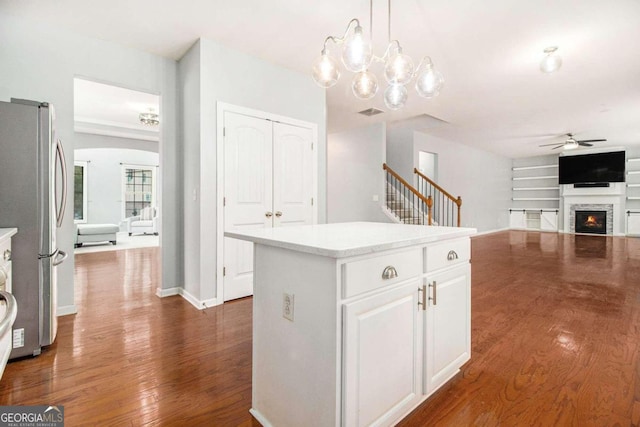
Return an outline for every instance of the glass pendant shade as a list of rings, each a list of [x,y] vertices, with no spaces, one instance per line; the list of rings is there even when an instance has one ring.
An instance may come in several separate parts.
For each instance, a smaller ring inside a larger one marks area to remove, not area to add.
[[[337,62],[331,57],[327,55],[324,50],[320,56],[313,62],[312,69],[312,75],[315,82],[320,86],[324,88],[328,88],[334,86],[337,82],[340,76],[340,74]]]
[[[403,54],[400,48],[397,53],[389,57],[385,66],[385,78],[389,84],[405,84],[409,82],[413,76],[414,70],[414,64],[412,59],[407,55]]]
[[[438,71],[434,69],[432,64],[428,64],[423,72],[417,77],[415,88],[420,96],[426,98],[432,98],[438,95],[443,85],[444,81],[443,77]]]
[[[387,87],[384,93],[384,100],[385,104],[389,109],[393,110],[397,110],[403,107],[406,102],[408,95],[407,89],[404,85],[398,84],[392,84]]]
[[[344,43],[342,54],[342,61],[348,70],[354,72],[358,72],[366,70],[369,66],[372,60],[373,56],[372,46],[370,41],[366,39],[360,26],[357,26],[352,34],[348,36]]]
[[[557,47],[552,47],[544,49],[545,55],[540,64],[540,70],[545,73],[552,73],[558,70],[562,66],[562,61],[561,57],[556,54]]]
[[[376,94],[378,90],[378,83],[377,78],[374,74],[367,70],[359,72],[355,75],[352,84],[352,90],[354,95],[358,98],[364,100],[373,98]]]

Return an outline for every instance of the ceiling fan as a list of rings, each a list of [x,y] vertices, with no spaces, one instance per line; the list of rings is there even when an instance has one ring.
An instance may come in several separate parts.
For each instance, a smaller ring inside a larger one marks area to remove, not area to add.
[[[573,133],[567,133],[567,138],[564,142],[560,143],[555,143],[539,145],[542,147],[551,146],[556,145],[551,149],[553,150],[561,148],[565,150],[570,150],[578,148],[580,146],[591,147],[593,142],[604,142],[608,140],[604,139],[579,140],[573,138]]]

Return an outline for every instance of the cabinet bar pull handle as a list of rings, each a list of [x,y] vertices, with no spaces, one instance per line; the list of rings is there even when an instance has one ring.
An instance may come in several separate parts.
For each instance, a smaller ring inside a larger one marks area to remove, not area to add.
[[[435,280],[432,284],[429,284],[429,287],[433,288],[433,295],[432,299],[431,296],[429,299],[433,301],[433,306],[437,305],[437,284]]]
[[[385,280],[396,278],[398,274],[396,270],[393,266],[387,266],[383,271],[382,275],[382,279]]]
[[[427,304],[426,300],[427,296],[427,286],[425,285],[421,285],[423,286],[418,288],[419,296],[421,291],[421,293],[422,293],[418,302],[418,306],[422,306],[422,310],[426,310],[426,306]]]
[[[457,253],[453,250],[451,250],[448,252],[447,259],[448,261],[454,260],[459,258]]]

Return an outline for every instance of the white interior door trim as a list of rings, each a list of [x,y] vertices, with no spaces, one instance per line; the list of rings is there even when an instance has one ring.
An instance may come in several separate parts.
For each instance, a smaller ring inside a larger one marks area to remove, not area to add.
[[[313,223],[316,224],[318,220],[318,125],[313,123],[235,105],[217,101],[216,128],[217,126],[216,151],[216,267],[216,301],[221,305],[224,300],[224,282],[223,278],[224,250],[224,209],[223,204],[224,188],[224,113],[230,112],[292,125],[305,128],[311,129],[313,144],[313,182],[312,186],[313,200]]]

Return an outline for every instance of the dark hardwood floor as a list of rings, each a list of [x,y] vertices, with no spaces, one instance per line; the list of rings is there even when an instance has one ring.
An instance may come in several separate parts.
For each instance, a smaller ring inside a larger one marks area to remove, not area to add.
[[[625,426],[640,425],[640,239],[511,231],[473,238],[472,248],[472,357],[460,374],[401,422],[402,426]],[[158,298],[154,295],[158,280],[157,247],[133,250],[84,254],[76,257],[76,302],[80,313],[60,318],[58,340],[39,357],[9,363],[0,384],[0,405],[56,404],[65,406],[66,425],[167,425],[256,426],[249,413],[251,397],[251,299],[243,299],[199,312],[180,297]]]

